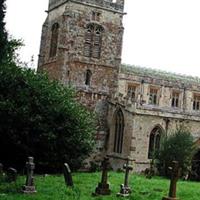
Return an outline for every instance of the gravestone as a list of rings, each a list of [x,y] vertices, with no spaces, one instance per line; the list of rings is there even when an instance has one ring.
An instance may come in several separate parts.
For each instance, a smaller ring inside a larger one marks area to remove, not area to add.
[[[64,175],[66,186],[71,187],[73,187],[74,183],[73,185],[73,181],[70,168],[68,164],[66,162],[64,165]]]
[[[7,170],[7,181],[10,182],[16,182],[17,178],[17,170],[11,167]]]
[[[178,200],[178,198],[176,198],[176,189],[178,178],[179,180],[180,172],[179,163],[177,161],[173,161],[172,164],[171,178],[170,185],[169,193],[168,197],[163,197],[163,199],[161,200]]]
[[[111,190],[109,188],[109,184],[107,183],[108,175],[108,170],[110,165],[109,160],[108,156],[107,158],[106,156],[102,162],[102,176],[101,181],[96,188],[95,193],[92,194],[95,195],[109,195],[111,194]]]
[[[26,162],[26,171],[27,169],[26,181],[25,185],[22,188],[22,192],[26,194],[29,194],[36,193],[36,190],[34,184],[34,177],[33,177],[35,166],[34,162],[34,158],[32,157],[28,157],[28,162]]]
[[[116,195],[119,196],[125,197],[129,196],[130,192],[131,194],[131,189],[128,184],[129,174],[130,171],[134,169],[133,168],[130,164],[129,166],[129,160],[128,158],[126,164],[124,164],[123,169],[125,169],[125,175],[124,184],[121,184],[120,188],[121,186],[120,192]]]
[[[0,163],[0,177],[4,176],[3,175],[3,165],[4,164]]]

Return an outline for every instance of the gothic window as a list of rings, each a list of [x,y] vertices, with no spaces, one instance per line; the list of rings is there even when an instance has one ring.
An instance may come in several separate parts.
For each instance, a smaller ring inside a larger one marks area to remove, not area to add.
[[[129,96],[132,100],[136,100],[136,86],[132,85],[128,85],[128,93],[127,91],[128,98]]]
[[[194,94],[193,101],[193,110],[199,111],[200,109],[200,94]]]
[[[114,152],[118,153],[122,153],[123,143],[124,127],[124,119],[122,111],[120,109],[116,112],[115,119],[115,131],[114,146]]]
[[[101,51],[102,35],[103,29],[100,25],[94,24],[89,24],[87,27],[86,33],[85,36],[84,54],[84,56],[89,57],[91,57],[99,59],[100,57]]]
[[[85,85],[86,85],[90,86],[91,82],[91,80],[92,72],[89,70],[87,70],[86,73],[85,81]]]
[[[52,57],[56,56],[57,51],[58,37],[59,29],[59,25],[60,24],[56,23],[54,24],[53,24],[51,32],[51,36],[50,51],[50,57]]]
[[[149,143],[149,147],[148,158],[150,159],[154,158],[155,154],[155,152],[159,150],[160,149],[160,145],[162,133],[162,131],[160,127],[156,127],[151,131],[150,136]]]
[[[179,106],[179,99],[180,93],[178,92],[173,92],[172,95],[172,99],[171,106],[174,107],[178,108]]]
[[[149,100],[149,104],[156,105],[158,104],[158,89],[152,88],[150,88]]]

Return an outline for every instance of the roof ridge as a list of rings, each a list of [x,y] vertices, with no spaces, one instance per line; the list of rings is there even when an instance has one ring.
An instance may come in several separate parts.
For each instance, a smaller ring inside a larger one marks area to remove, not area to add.
[[[128,73],[134,73],[147,76],[152,76],[156,78],[160,77],[161,78],[166,79],[171,81],[179,79],[185,83],[191,83],[191,82],[200,84],[200,77],[188,75],[171,72],[158,69],[149,68],[147,67],[143,67],[136,65],[125,64],[121,64],[121,72]]]

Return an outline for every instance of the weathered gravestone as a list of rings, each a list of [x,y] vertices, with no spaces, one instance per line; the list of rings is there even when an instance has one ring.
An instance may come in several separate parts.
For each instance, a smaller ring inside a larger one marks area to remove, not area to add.
[[[172,164],[171,179],[170,183],[169,196],[167,197],[163,197],[163,199],[161,200],[178,200],[178,198],[176,198],[176,190],[177,182],[179,178],[180,174],[180,170],[179,163],[177,161],[173,161]]]
[[[125,197],[129,196],[130,192],[131,194],[131,189],[128,184],[129,174],[130,171],[134,169],[133,168],[130,164],[129,166],[129,160],[128,158],[126,164],[124,164],[123,169],[125,169],[125,175],[124,184],[121,184],[121,188],[119,193],[116,195],[119,196]]]
[[[73,181],[71,171],[69,166],[66,162],[64,165],[64,174],[65,182],[68,187],[73,187],[74,183],[73,185]]]
[[[34,177],[33,177],[35,166],[34,162],[34,158],[32,157],[28,157],[28,162],[26,162],[26,171],[27,169],[26,181],[25,185],[22,188],[22,192],[26,194],[29,194],[36,193],[36,190],[34,184]]]
[[[4,164],[0,163],[0,177],[4,176],[3,175],[3,165]]]
[[[13,168],[10,167],[7,171],[7,181],[10,182],[16,182],[17,178],[17,170]]]
[[[102,176],[101,181],[96,188],[95,193],[92,194],[95,195],[109,195],[111,194],[111,190],[109,188],[109,184],[107,183],[108,175],[108,170],[110,165],[109,160],[109,158],[105,157],[103,161],[102,162]]]

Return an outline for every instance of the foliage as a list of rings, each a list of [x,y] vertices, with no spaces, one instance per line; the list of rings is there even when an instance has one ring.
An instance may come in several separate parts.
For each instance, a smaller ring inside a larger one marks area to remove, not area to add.
[[[5,0],[0,0],[0,48],[1,46],[0,51],[0,64],[3,58],[4,58],[6,53],[7,39],[7,33],[5,29],[5,24],[4,20],[5,16]]]
[[[159,152],[158,158],[162,167],[164,167],[162,169],[165,175],[169,174],[168,173],[168,169],[171,165],[173,160],[174,161],[178,161],[183,174],[187,173],[189,169],[191,166],[192,157],[194,156],[195,148],[196,150],[194,143],[193,138],[191,134],[187,129],[183,128],[179,128],[174,132],[169,135],[170,136],[165,137],[161,145],[161,148]]]
[[[2,65],[0,68],[0,158],[4,165],[17,167],[18,168],[23,167],[28,156],[34,156],[37,166],[40,171],[45,170],[47,171],[61,169],[62,163],[67,162],[75,169],[79,167],[83,159],[89,154],[93,147],[94,142],[93,138],[94,124],[94,116],[79,104],[75,100],[75,96],[74,91],[70,88],[65,87],[55,81],[50,81],[45,74],[37,74],[30,69],[23,69],[12,65],[8,66]]]
[[[19,192],[20,188],[19,185],[23,185],[25,181],[25,177],[19,177],[15,191],[13,185],[8,184],[0,185],[0,200],[32,200],[30,199],[38,200],[56,200],[54,199],[65,200],[109,200],[124,199],[116,196],[120,189],[120,184],[122,184],[124,179],[124,173],[118,173],[110,172],[108,178],[110,183],[111,195],[105,196],[100,196],[94,197],[91,195],[101,178],[101,173],[74,173],[73,176],[74,184],[74,188],[66,188],[63,176],[58,175],[56,176],[45,176],[47,177],[39,176],[35,176],[35,184],[37,189],[37,193],[33,195],[24,195]],[[150,180],[145,178],[146,177],[130,174],[129,184],[132,189],[132,194],[125,199],[133,200],[160,200],[164,196],[168,195],[169,184],[169,180],[158,177],[154,177]],[[191,200],[199,200],[200,191],[199,190],[199,183],[182,181],[179,181],[177,185],[177,195],[180,199]]]
[[[9,37],[7,32],[5,29],[5,24],[4,20],[6,11],[5,0],[0,0],[0,48],[0,65],[5,64],[7,64],[6,65],[15,63],[17,59],[16,52],[17,49],[22,46],[22,42],[21,40],[17,40],[10,37]]]

